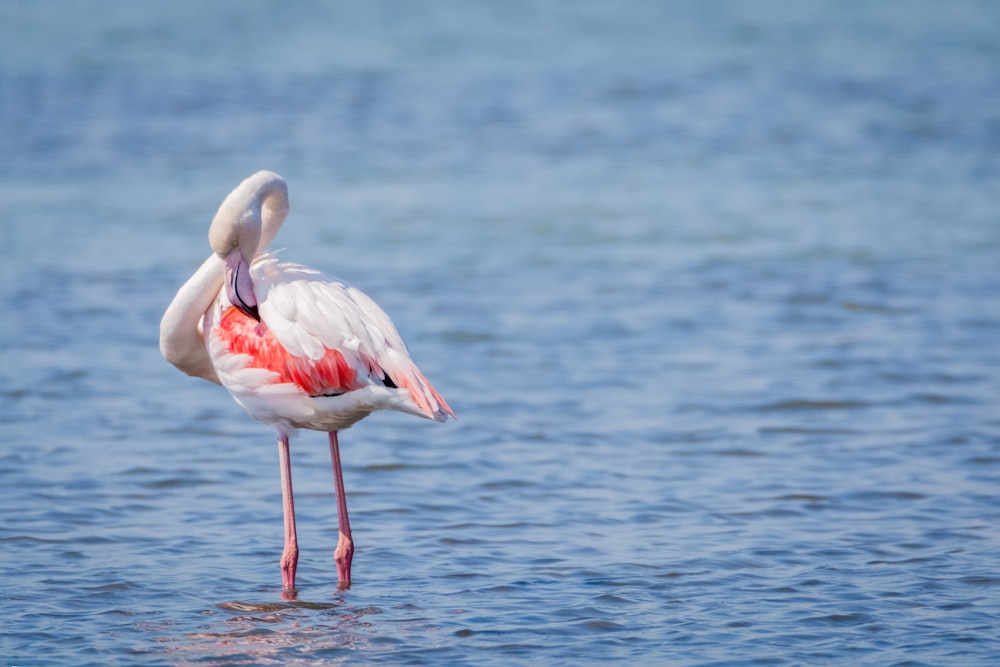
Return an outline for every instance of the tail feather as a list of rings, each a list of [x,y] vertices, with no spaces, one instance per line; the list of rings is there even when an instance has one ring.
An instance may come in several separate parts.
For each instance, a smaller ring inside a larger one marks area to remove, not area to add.
[[[375,368],[379,369],[386,376],[399,388],[407,391],[413,401],[428,418],[437,421],[445,421],[448,416],[457,420],[457,416],[447,403],[426,379],[414,363],[406,356],[395,354],[383,364],[375,364]]]
[[[408,389],[412,398],[432,419],[440,417],[443,422],[445,415],[457,420],[457,416],[446,402],[414,365],[413,371],[417,381],[417,385],[409,384],[404,380],[404,388]]]

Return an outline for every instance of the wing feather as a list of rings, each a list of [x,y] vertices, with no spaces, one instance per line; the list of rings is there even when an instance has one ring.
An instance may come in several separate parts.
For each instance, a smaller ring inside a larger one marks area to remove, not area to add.
[[[347,366],[354,370],[358,379],[367,378],[371,384],[384,384],[387,375],[395,386],[408,392],[413,400],[430,418],[441,420],[454,413],[423,376],[409,357],[406,346],[389,317],[371,298],[356,288],[330,274],[298,264],[278,261],[272,253],[254,260],[251,271],[261,319],[289,354],[319,363],[332,351],[337,351]]]

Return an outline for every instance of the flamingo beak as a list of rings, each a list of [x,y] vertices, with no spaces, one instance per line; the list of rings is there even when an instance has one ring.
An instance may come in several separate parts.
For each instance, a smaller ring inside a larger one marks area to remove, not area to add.
[[[233,251],[224,258],[226,269],[226,291],[230,303],[253,320],[260,321],[259,311],[250,275],[249,264],[239,251]]]

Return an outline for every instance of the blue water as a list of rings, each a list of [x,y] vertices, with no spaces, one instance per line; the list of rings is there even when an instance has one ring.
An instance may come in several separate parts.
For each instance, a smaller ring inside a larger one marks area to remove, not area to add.
[[[664,665],[994,665],[1000,658],[1000,4],[989,2],[737,2],[412,3],[78,2],[0,5],[0,423],[1,665]],[[206,227],[223,196],[245,176],[262,167],[283,173],[290,185],[293,211],[276,244],[287,258],[330,270],[364,288],[392,315],[422,369],[462,417],[457,424],[437,425],[394,414],[377,414],[341,435],[356,551],[352,588],[336,590],[336,506],[324,436],[305,431],[292,447],[301,552],[298,601],[280,596],[281,506],[274,432],[246,417],[219,387],[183,376],[159,357],[158,319],[176,289],[208,253]]]

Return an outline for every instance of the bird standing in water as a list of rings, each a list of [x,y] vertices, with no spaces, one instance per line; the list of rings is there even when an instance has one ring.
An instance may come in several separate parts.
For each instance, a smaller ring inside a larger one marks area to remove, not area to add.
[[[160,349],[166,359],[187,374],[221,384],[250,416],[277,428],[285,533],[281,567],[284,591],[294,595],[298,553],[288,440],[301,428],[327,432],[336,487],[339,539],[334,555],[341,589],[350,586],[354,548],[350,530],[337,433],[377,410],[396,410],[440,422],[456,415],[416,367],[388,315],[366,294],[329,274],[298,264],[282,261],[264,252],[289,213],[286,181],[273,172],[260,171],[245,180],[225,198],[211,224],[208,238],[213,253],[180,289],[161,320]]]

